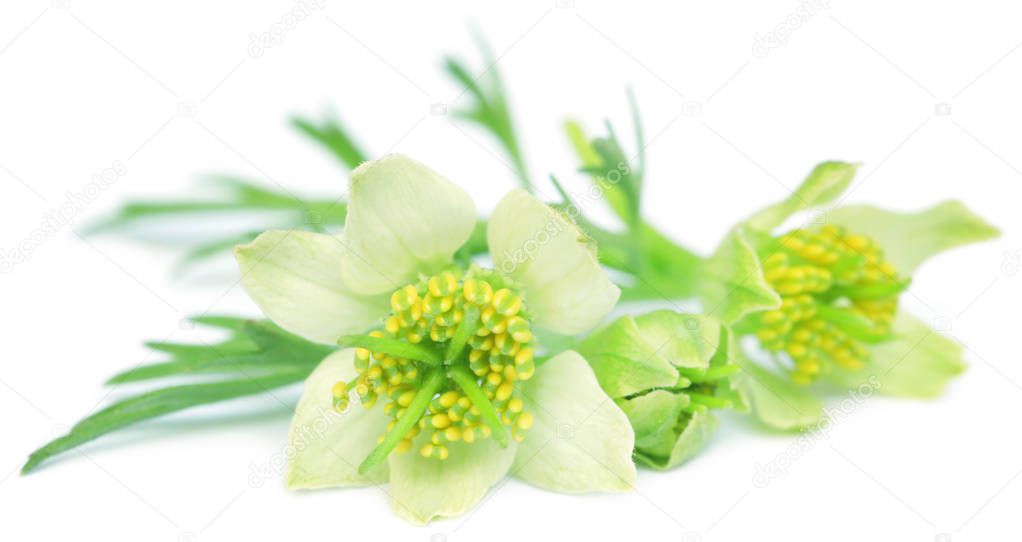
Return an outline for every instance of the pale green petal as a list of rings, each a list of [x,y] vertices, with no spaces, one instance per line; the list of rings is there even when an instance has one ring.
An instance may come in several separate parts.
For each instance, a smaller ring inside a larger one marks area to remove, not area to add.
[[[725,238],[718,249],[704,264],[699,290],[705,312],[719,318],[730,325],[750,313],[777,308],[781,305],[781,299],[764,277],[762,266],[755,247],[751,239],[753,232],[743,225],[738,225]]]
[[[438,517],[452,517],[466,512],[475,506],[486,494],[489,489],[506,475],[514,460],[516,449],[514,441],[506,448],[502,448],[491,438],[468,444],[461,442],[447,444],[450,456],[445,460],[423,458],[416,450],[427,441],[424,433],[417,439],[412,451],[404,453],[392,453],[389,458],[391,475],[389,491],[393,508],[396,513],[412,522],[424,524]]]
[[[770,427],[782,430],[792,430],[804,428],[818,422],[823,417],[823,403],[814,396],[808,388],[802,387],[792,382],[785,376],[779,375],[739,355],[739,362],[742,366],[742,371],[734,376],[739,390],[743,395],[752,412],[761,422]]]
[[[753,228],[768,232],[779,226],[792,215],[800,211],[831,202],[843,193],[854,177],[859,164],[832,161],[818,164],[798,188],[786,199],[763,209],[745,222]]]
[[[942,394],[948,382],[963,372],[966,367],[963,357],[963,348],[956,342],[943,336],[913,316],[902,311],[894,322],[894,331],[899,339],[871,347],[871,357],[863,369],[854,372],[838,371],[827,376],[829,380],[849,388],[857,388],[866,394],[868,386],[883,395],[923,399],[935,398]]]
[[[236,247],[235,253],[240,269],[242,286],[266,316],[285,329],[313,341],[333,344],[340,335],[364,331],[387,313],[389,306],[385,297],[367,297],[354,294],[346,285],[342,277],[343,244],[334,236],[297,230],[264,232],[252,243]]]
[[[842,207],[828,214],[827,222],[845,226],[853,232],[871,237],[883,248],[885,255],[899,273],[909,275],[917,266],[930,257],[949,249],[963,245],[987,240],[997,237],[1000,232],[973,213],[960,202],[948,201],[922,211],[906,213],[889,211],[866,205]]]
[[[291,489],[314,489],[318,488],[372,485],[387,481],[387,465],[382,465],[370,472],[368,478],[357,473],[358,466],[375,446],[377,437],[385,432],[388,419],[380,406],[370,409],[363,408],[356,400],[343,412],[333,410],[332,386],[339,380],[349,381],[357,375],[353,365],[354,350],[348,349],[332,353],[316,368],[306,380],[303,394],[296,408],[289,432],[289,446],[285,451],[289,458],[286,474],[286,484]]]
[[[677,367],[703,369],[709,367],[710,361],[718,351],[718,347],[721,337],[721,323],[717,319],[702,315],[681,313],[670,310],[658,310],[636,317],[635,321],[645,342],[653,346],[662,357]]]
[[[525,291],[527,305],[536,324],[562,334],[574,335],[592,328],[614,307],[620,294],[598,262],[594,248],[574,223],[521,189],[511,192],[501,200],[493,211],[488,230],[488,242],[495,269],[521,283]]]
[[[526,411],[533,414],[534,424],[519,447],[513,470],[515,475],[527,482],[551,490],[569,493],[631,490],[635,484],[636,472],[631,456],[634,443],[634,434],[627,417],[601,389],[591,369],[577,352],[565,351],[541,365],[534,377],[525,383],[523,393]]]
[[[364,163],[352,172],[349,202],[343,237],[348,250],[344,254],[343,272],[346,284],[356,291],[368,294],[388,293],[418,279],[419,273],[432,273],[450,263],[452,255],[468,238],[475,224],[476,212],[471,198],[465,191],[424,165],[405,156],[395,154]]]
[[[645,340],[633,316],[624,316],[586,337],[579,346],[579,350],[591,366],[601,387],[612,397],[621,397],[641,392],[653,388],[674,386],[678,381],[679,375],[677,370],[656,350],[662,343],[655,345]]]

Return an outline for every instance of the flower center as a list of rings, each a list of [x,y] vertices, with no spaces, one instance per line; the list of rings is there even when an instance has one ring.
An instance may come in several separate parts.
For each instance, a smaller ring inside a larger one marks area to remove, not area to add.
[[[781,308],[754,315],[757,336],[767,350],[786,353],[794,364],[793,380],[806,384],[833,366],[851,370],[860,369],[870,354],[865,345],[889,339],[900,293],[909,285],[886,260],[880,247],[868,237],[851,233],[840,227],[829,225],[816,229],[798,229],[779,237],[773,251],[762,260],[765,278],[782,298]]]
[[[457,442],[471,443],[493,437],[506,445],[508,429],[515,440],[521,441],[532,424],[532,414],[525,412],[518,383],[530,379],[535,370],[533,352],[534,338],[522,298],[510,281],[494,271],[474,267],[465,273],[446,271],[396,290],[391,297],[391,314],[385,318],[382,328],[370,332],[367,337],[375,342],[356,349],[354,362],[358,375],[351,383],[339,382],[334,386],[335,408],[347,408],[348,394],[353,387],[364,407],[371,408],[379,400],[385,400],[384,412],[391,417],[387,434],[380,437],[380,447],[392,441],[392,450],[407,452],[421,432],[428,432],[429,438],[418,450],[423,457],[445,460],[449,455],[448,443]],[[381,450],[384,457],[391,450]]]

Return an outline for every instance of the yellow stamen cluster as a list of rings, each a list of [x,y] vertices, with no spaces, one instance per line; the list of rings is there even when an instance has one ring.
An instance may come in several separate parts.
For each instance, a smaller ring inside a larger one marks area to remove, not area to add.
[[[532,424],[532,415],[525,410],[517,382],[530,379],[536,369],[533,355],[534,339],[521,297],[503,277],[474,267],[464,277],[452,272],[444,272],[398,289],[391,297],[392,313],[384,321],[383,328],[369,333],[373,337],[395,339],[432,348],[443,354],[466,315],[477,316],[476,328],[458,359],[443,361],[445,367],[466,367],[476,379],[476,385],[496,411],[501,423],[511,431],[512,438],[521,441]],[[418,450],[423,457],[446,459],[450,453],[446,444],[459,441],[469,443],[491,437],[491,427],[484,423],[481,410],[455,381],[448,378],[433,397],[424,413],[411,413],[422,417],[394,450],[404,453],[413,447],[413,440],[425,429],[431,436]],[[358,348],[354,357],[358,376],[353,383],[363,405],[371,408],[381,396],[385,398],[384,412],[394,419],[388,424],[388,432],[405,413],[417,392],[428,367],[421,362]],[[347,395],[349,384],[340,381],[333,390],[335,398]],[[337,407],[347,406],[342,399],[334,401]]]
[[[868,287],[899,282],[897,272],[885,258],[879,246],[868,237],[851,233],[840,227],[828,225],[817,229],[801,229],[790,232],[778,238],[778,248],[762,260],[765,278],[782,298],[782,307],[758,315],[757,335],[764,347],[775,352],[785,352],[794,363],[793,379],[806,384],[828,368],[828,362],[849,370],[860,369],[870,354],[864,344],[836,323],[820,315],[822,305],[866,318],[876,334],[888,334],[897,309],[898,294],[863,295]]]

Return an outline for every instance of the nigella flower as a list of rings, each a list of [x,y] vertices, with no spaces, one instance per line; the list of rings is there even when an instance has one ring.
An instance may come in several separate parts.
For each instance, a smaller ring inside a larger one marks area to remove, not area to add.
[[[789,198],[765,208],[734,227],[702,269],[700,291],[705,310],[732,324],[737,333],[751,336],[780,366],[781,374],[738,356],[745,370],[738,377],[741,390],[760,420],[779,428],[797,428],[818,420],[822,405],[805,387],[819,379],[853,389],[867,384],[874,391],[891,395],[925,398],[939,395],[947,381],[964,370],[961,347],[899,308],[899,298],[910,286],[912,273],[924,260],[947,249],[996,237],[999,232],[958,202],[945,202],[919,212],[894,212],[867,205],[842,206],[832,210],[816,210],[801,227],[785,231],[780,229],[797,212],[821,207],[838,199],[853,179],[857,165],[835,161],[819,164]]]
[[[292,456],[286,475],[288,486],[295,489],[367,485],[388,482],[395,512],[418,523],[462,513],[479,501],[488,489],[509,473],[536,486],[568,492],[629,490],[636,476],[631,457],[634,435],[627,418],[601,388],[585,359],[575,351],[543,352],[536,339],[539,328],[563,335],[577,335],[598,323],[617,302],[619,292],[598,264],[594,248],[571,221],[522,190],[511,191],[493,210],[486,232],[493,269],[455,262],[454,255],[472,234],[477,220],[473,202],[464,191],[423,165],[397,154],[359,166],[352,174],[349,207],[343,234],[331,235],[298,231],[270,231],[236,250],[244,288],[268,317],[285,329],[314,341],[352,346],[328,357],[308,378],[291,427]]]

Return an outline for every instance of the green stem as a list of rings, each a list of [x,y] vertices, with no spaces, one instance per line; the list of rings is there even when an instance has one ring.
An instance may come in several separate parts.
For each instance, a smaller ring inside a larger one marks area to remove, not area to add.
[[[402,416],[397,420],[393,428],[386,435],[383,442],[374,449],[358,467],[358,472],[364,475],[385,459],[402,440],[423,415],[430,402],[443,384],[445,380],[443,372],[437,367],[428,372],[422,384]]]
[[[702,369],[676,368],[680,374],[687,378],[692,382],[698,383],[716,380],[735,374],[739,369],[739,365],[734,364]]]
[[[466,305],[462,319],[454,335],[448,345],[444,359],[449,364],[453,362],[462,352],[469,339],[476,333],[479,327],[479,323],[480,311],[475,307],[470,305]]]
[[[825,321],[835,325],[853,337],[869,344],[874,344],[890,340],[895,337],[891,334],[877,331],[876,325],[866,317],[856,314],[846,309],[838,308],[826,305],[818,305],[816,309],[818,316]]]
[[[702,405],[711,408],[729,408],[733,405],[730,400],[697,393],[687,393],[693,405]]]
[[[492,404],[476,383],[476,377],[464,367],[454,367],[449,370],[448,376],[455,381],[470,400],[479,410],[483,420],[490,429],[495,440],[503,447],[508,447],[509,439],[507,432],[501,423],[500,418]]]
[[[901,280],[858,286],[837,287],[832,290],[833,298],[846,297],[852,299],[877,300],[897,295],[903,292],[909,287],[911,280],[907,278]]]
[[[422,362],[434,366],[438,365],[443,361],[443,357],[435,350],[429,347],[389,338],[373,337],[369,335],[348,335],[338,338],[337,344],[343,347],[360,347],[376,352],[382,352],[394,356]]]

